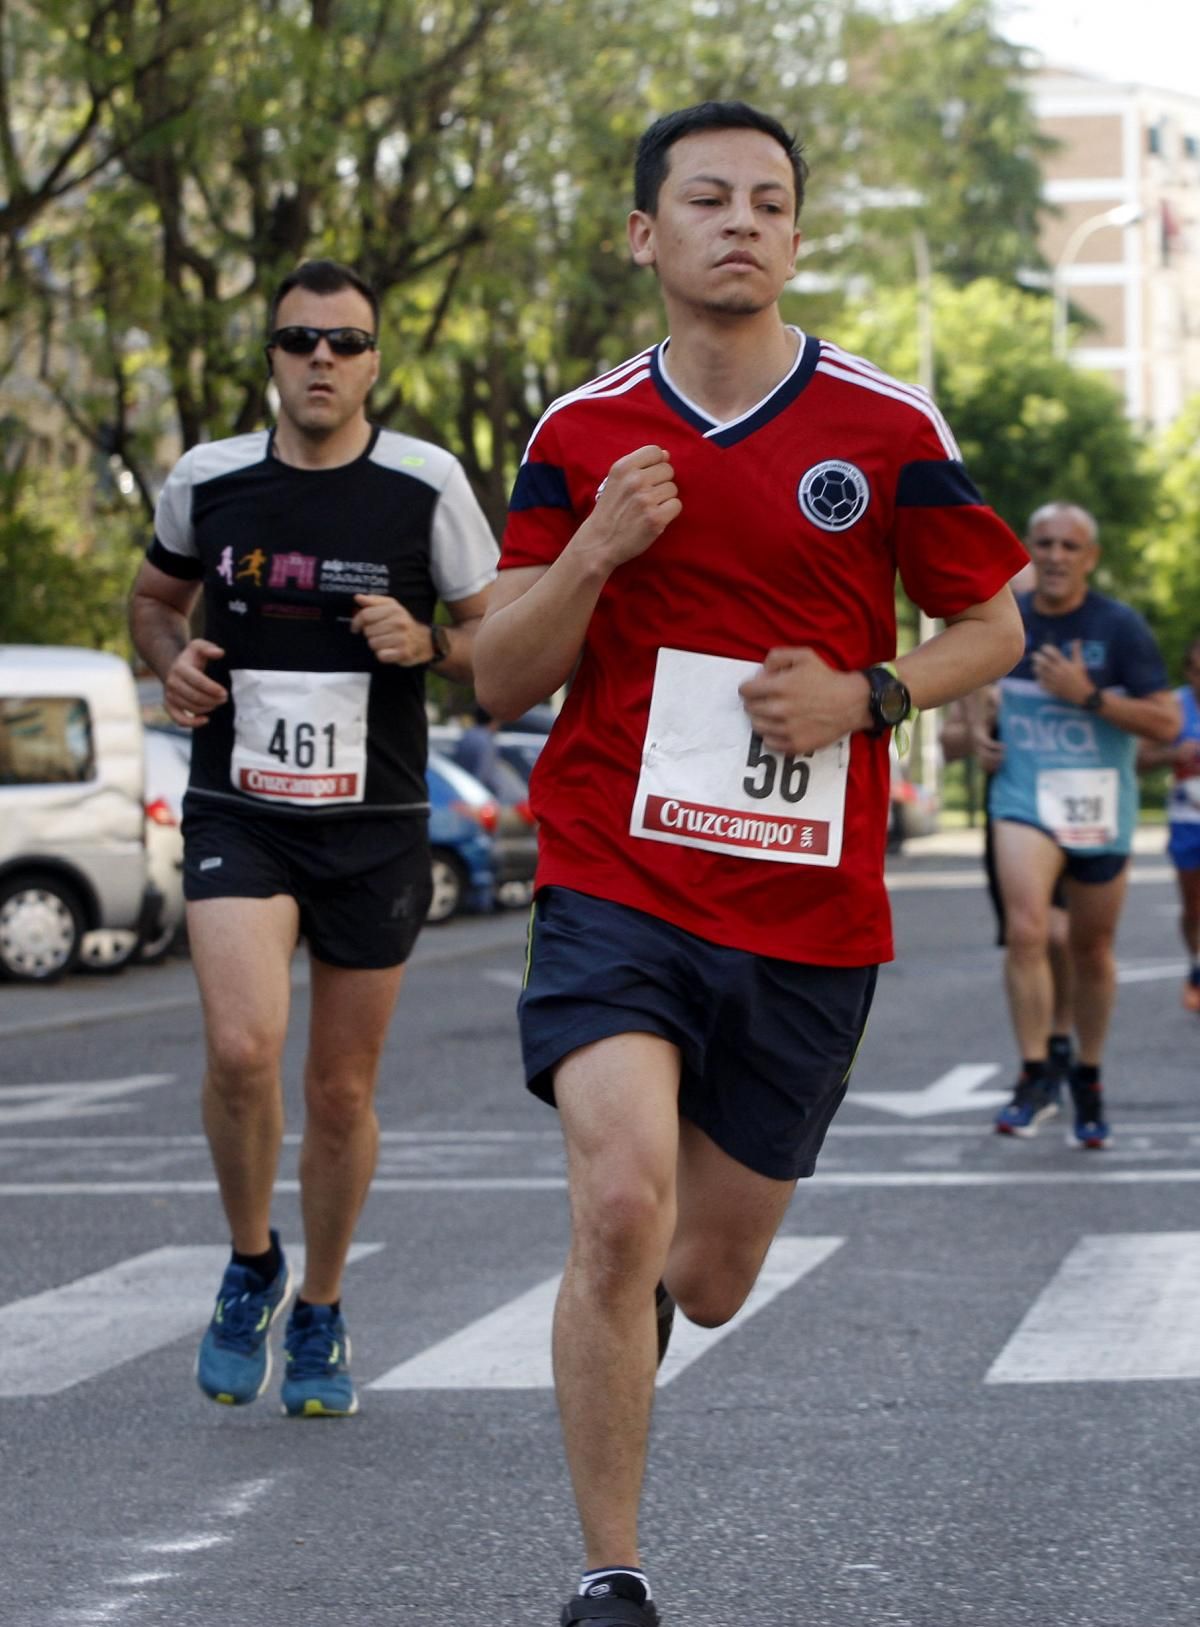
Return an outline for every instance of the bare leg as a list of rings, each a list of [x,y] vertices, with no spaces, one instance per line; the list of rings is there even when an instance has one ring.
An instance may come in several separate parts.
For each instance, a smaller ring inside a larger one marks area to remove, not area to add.
[[[313,1304],[332,1304],[340,1298],[342,1274],[355,1227],[368,1191],[378,1153],[378,1123],[374,1108],[374,1094],[380,1056],[405,969],[347,970],[313,959],[309,1048],[305,1072],[306,1119],[300,1158],[301,1204],[306,1245],[305,1279],[300,1296]]]
[[[297,937],[298,911],[291,897],[278,896],[268,899],[229,898],[192,902],[187,907],[189,942],[204,1013],[208,1061],[202,1095],[202,1115],[235,1250],[257,1255],[269,1249],[269,1216],[283,1127],[280,1067],[290,1004],[290,964]]]
[[[1193,961],[1200,955],[1200,869],[1177,871],[1181,903],[1180,930],[1186,948]]]
[[[1070,1035],[1074,1029],[1073,972],[1069,941],[1069,918],[1066,910],[1059,907],[1051,907],[1048,952],[1053,988],[1053,1001],[1050,1033]]]
[[[615,1036],[571,1053],[556,1071],[555,1090],[567,1146],[572,1225],[570,1249],[554,1316],[554,1370],[564,1442],[583,1534],[587,1566],[639,1565],[638,1520],[656,1368],[654,1287],[661,1276],[675,1222],[675,1180],[678,1133],[679,1056],[675,1047],[657,1036],[635,1033]]]
[[[1045,1061],[1054,1005],[1054,988],[1049,955],[1051,896],[1063,866],[1063,854],[1054,841],[1038,828],[1001,819],[993,824],[997,876],[1005,906],[1007,937],[1005,976],[1012,1023],[1022,1059]]]
[[[678,1219],[664,1278],[678,1306],[690,1320],[706,1327],[718,1327],[732,1318],[743,1304],[757,1278],[767,1252],[794,1194],[796,1182],[773,1180],[752,1171],[726,1154],[701,1130],[685,1119],[681,1120],[678,1168]]]
[[[1067,893],[1070,921],[1079,1062],[1099,1066],[1115,998],[1116,978],[1114,940],[1128,881],[1128,868],[1110,882],[1089,885],[1067,879]]]

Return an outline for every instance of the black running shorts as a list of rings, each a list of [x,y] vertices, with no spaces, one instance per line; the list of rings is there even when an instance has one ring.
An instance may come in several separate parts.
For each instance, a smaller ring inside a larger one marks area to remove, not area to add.
[[[427,819],[422,815],[311,820],[245,813],[190,794],[184,798],[184,893],[188,902],[234,897],[263,899],[284,894],[295,899],[300,909],[300,930],[317,960],[349,969],[382,969],[407,961],[428,911],[432,889]]]
[[[682,1058],[680,1112],[736,1160],[769,1178],[787,1180],[811,1176],[829,1124],[845,1094],[851,1067],[868,1018],[878,968],[844,968],[795,963],[716,945],[644,912],[557,886],[540,891],[532,913],[526,982],[518,1006],[526,1078],[531,1091],[552,1105],[554,1068],[571,1052],[601,1039],[628,1032],[654,1033],[678,1046]]]

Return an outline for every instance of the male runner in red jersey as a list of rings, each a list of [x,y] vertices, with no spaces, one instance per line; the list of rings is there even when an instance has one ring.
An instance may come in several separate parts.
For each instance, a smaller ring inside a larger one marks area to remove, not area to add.
[[[708,103],[661,118],[639,143],[629,237],[635,261],[658,275],[671,338],[552,404],[535,431],[515,486],[497,586],[475,646],[479,701],[507,718],[575,678],[533,778],[543,845],[521,1026],[529,1088],[558,1106],[567,1147],[573,1234],[553,1332],[556,1386],[586,1552],[585,1576],[562,1614],[563,1627],[654,1627],[659,1618],[639,1555],[637,1522],[657,1357],[673,1305],[705,1327],[725,1323],[745,1301],[800,1178],[811,1174],[864,1027],[878,964],[893,952],[882,870],[888,806],[888,732],[915,706],[937,706],[1005,673],[1022,652],[1020,624],[1007,583],[1026,554],[968,480],[951,434],[926,394],[782,322],[777,300],[793,274],[806,165],[782,125],[742,103]],[[896,569],[912,599],[947,627],[892,669]],[[713,1620],[743,1615],[729,1600]]]

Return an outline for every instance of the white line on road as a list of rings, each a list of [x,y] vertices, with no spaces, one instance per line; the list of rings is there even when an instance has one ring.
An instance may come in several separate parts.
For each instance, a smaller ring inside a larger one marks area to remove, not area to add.
[[[807,1189],[818,1192],[835,1188],[873,1189],[986,1188],[1009,1186],[1084,1186],[1189,1184],[1200,1182],[1200,1168],[1108,1169],[1101,1167],[1102,1154],[1080,1166],[1081,1159],[1074,1159],[1070,1170],[964,1172],[954,1171],[818,1172]],[[218,1191],[216,1181],[118,1180],[110,1181],[0,1183],[0,1199],[11,1197],[214,1196]],[[371,1194],[557,1191],[566,1189],[566,1177],[382,1177],[372,1181]],[[274,1189],[277,1194],[299,1194],[298,1180],[277,1180]]]
[[[50,1396],[181,1337],[205,1325],[229,1252],[221,1246],[165,1246],[66,1284],[0,1308],[0,1397]],[[351,1263],[381,1249],[383,1244],[354,1244],[350,1252]],[[294,1269],[302,1273],[304,1249],[289,1250]]]
[[[553,1384],[551,1364],[551,1322],[560,1279],[555,1276],[411,1359],[387,1371],[368,1387],[373,1390],[550,1389]],[[733,1320],[716,1331],[697,1328],[680,1317],[658,1383],[666,1384],[836,1251],[843,1238],[777,1238],[747,1303]]]
[[[1124,1233],[1086,1236],[1077,1243],[987,1374],[988,1384],[1119,1381],[1200,1378],[1200,1232],[1144,1234]]]
[[[57,1135],[0,1136],[0,1150],[88,1148],[122,1150],[137,1148],[156,1150],[191,1148],[207,1151],[208,1143],[205,1135],[100,1134],[83,1136]],[[453,1148],[498,1144],[516,1146],[562,1142],[560,1130],[544,1132],[524,1131],[381,1131],[380,1144],[430,1147],[443,1144]],[[937,1125],[921,1123],[849,1124],[834,1122],[828,1133],[829,1138],[951,1138],[996,1141],[991,1118],[973,1123]],[[1180,1136],[1200,1134],[1200,1121],[1138,1121],[1121,1118],[1119,1126],[1123,1142],[1127,1136],[1162,1136],[1176,1142]],[[300,1146],[303,1137],[296,1132],[283,1136],[284,1145]],[[854,1105],[854,1093],[846,1098],[846,1105]]]

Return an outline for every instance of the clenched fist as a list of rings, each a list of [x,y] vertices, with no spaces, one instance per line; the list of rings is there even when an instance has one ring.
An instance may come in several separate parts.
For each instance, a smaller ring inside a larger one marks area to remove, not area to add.
[[[577,534],[581,545],[599,551],[610,569],[645,552],[668,525],[683,511],[672,467],[664,450],[656,446],[644,446],[616,461],[600,487],[592,514]]]
[[[350,624],[351,632],[363,634],[374,655],[381,663],[414,666],[428,662],[432,652],[428,625],[416,620],[404,606],[388,595],[356,594],[353,601],[359,607]]]
[[[209,714],[229,698],[225,687],[207,675],[205,669],[209,660],[220,660],[224,654],[222,647],[203,639],[192,639],[179,654],[165,678],[163,692],[165,709],[174,722],[185,728],[197,729],[207,723]]]

